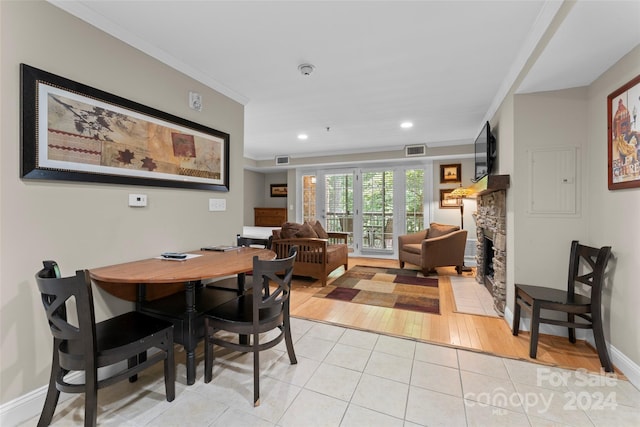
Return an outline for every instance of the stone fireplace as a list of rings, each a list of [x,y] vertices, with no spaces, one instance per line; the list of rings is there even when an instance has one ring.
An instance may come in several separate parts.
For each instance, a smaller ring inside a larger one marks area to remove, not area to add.
[[[476,274],[476,281],[486,286],[494,300],[494,309],[503,316],[506,304],[506,262],[507,258],[506,247],[506,190],[509,186],[509,175],[488,175],[486,188],[477,194],[477,210],[474,217],[476,223],[477,243],[476,261],[477,265]]]

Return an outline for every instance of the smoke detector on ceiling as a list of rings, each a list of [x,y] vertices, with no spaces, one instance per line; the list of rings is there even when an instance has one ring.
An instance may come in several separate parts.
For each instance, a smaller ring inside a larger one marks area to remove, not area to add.
[[[315,66],[311,64],[306,64],[306,63],[298,66],[298,69],[303,76],[307,76],[311,75],[314,70],[315,70]]]

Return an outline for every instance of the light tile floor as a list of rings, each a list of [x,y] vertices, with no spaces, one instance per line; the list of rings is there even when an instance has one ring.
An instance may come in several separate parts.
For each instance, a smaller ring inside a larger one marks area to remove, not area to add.
[[[284,343],[261,354],[261,405],[255,409],[252,404],[252,355],[228,353],[217,359],[213,382],[204,385],[202,354],[200,346],[196,384],[186,387],[182,352],[177,353],[177,398],[171,403],[165,401],[161,364],[141,375],[137,383],[122,382],[99,392],[99,408],[98,424],[108,426],[354,426],[617,426],[640,426],[640,392],[627,381],[582,372],[555,368],[468,351],[298,319],[291,319],[298,364],[290,366]],[[83,398],[76,396],[60,404],[52,426],[83,426]],[[23,426],[36,426],[37,417],[25,422]]]

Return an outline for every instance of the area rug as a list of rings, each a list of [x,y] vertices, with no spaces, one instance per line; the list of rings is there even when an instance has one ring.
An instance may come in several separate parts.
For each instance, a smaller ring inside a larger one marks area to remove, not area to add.
[[[343,274],[314,295],[316,297],[326,298],[355,303],[436,314],[440,314],[438,279],[434,278],[423,277],[421,271],[392,268],[374,267],[357,265]]]
[[[458,277],[452,276],[450,279],[454,298],[455,312],[469,314],[480,315],[494,317],[500,317],[493,307],[493,299],[486,287],[476,282],[475,277]]]

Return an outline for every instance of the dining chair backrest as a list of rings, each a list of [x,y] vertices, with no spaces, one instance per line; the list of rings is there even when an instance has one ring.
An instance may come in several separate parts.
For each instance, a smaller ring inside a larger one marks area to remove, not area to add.
[[[590,296],[592,305],[600,305],[602,291],[605,275],[605,270],[611,255],[611,247],[609,246],[598,248],[582,245],[577,241],[572,241],[571,247],[569,269],[567,294],[569,301],[572,301],[576,292],[576,287],[582,284],[590,288]]]
[[[259,314],[260,310],[270,309],[276,306],[280,306],[284,310],[288,309],[294,263],[298,248],[294,246],[290,249],[288,257],[271,260],[260,260],[256,255],[253,259],[253,273],[254,277],[253,286],[253,322],[257,324],[260,320]]]
[[[85,355],[92,359],[96,349],[95,330],[95,315],[89,273],[85,270],[76,271],[76,275],[60,279],[57,264],[49,264],[45,261],[45,267],[36,274],[36,280],[53,337],[59,340],[74,340],[82,342]],[[75,312],[78,324],[74,325],[67,320],[67,310],[74,306],[66,303],[75,299]]]

